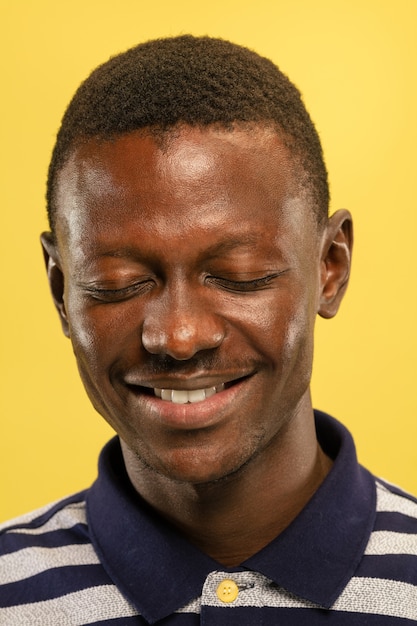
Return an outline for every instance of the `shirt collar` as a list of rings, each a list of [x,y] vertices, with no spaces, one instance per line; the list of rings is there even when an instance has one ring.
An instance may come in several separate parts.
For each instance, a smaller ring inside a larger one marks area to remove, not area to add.
[[[325,608],[330,607],[349,581],[362,556],[373,526],[375,515],[375,487],[373,477],[357,463],[354,443],[348,431],[334,419],[316,410],[316,424],[319,442],[324,450],[335,461],[332,468],[325,480],[299,515],[275,540],[234,570],[248,569],[259,572],[295,595]],[[135,492],[127,476],[117,437],[104,448],[100,457],[98,478],[87,494],[87,508],[92,542],[105,569],[120,590],[150,623],[166,617],[199,596],[207,575],[213,571],[230,571],[197,549],[148,506]],[[161,604],[161,591],[164,600]]]
[[[333,467],[317,491],[294,521],[268,546],[242,564],[263,574],[295,595],[329,609],[350,580],[362,557],[374,524],[376,513],[376,491],[374,479],[370,473],[358,464],[353,440],[346,428],[332,418],[316,410],[316,426],[319,441],[323,449],[334,461]]]

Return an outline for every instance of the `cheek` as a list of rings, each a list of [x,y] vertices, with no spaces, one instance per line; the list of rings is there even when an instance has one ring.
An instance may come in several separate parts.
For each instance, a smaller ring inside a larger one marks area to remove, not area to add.
[[[111,407],[114,400],[114,391],[111,380],[112,370],[119,360],[123,352],[121,348],[122,342],[126,343],[124,332],[125,327],[124,320],[118,315],[112,315],[106,307],[85,305],[81,298],[70,298],[67,310],[69,325],[70,337],[80,376],[90,400],[97,411],[115,428],[116,423],[112,418],[112,411]]]
[[[85,303],[82,297],[74,295],[69,292],[67,310],[70,337],[75,355],[81,369],[90,371],[91,375],[97,374],[108,366],[120,349],[120,345],[123,340],[127,326],[126,318],[115,310],[111,311],[109,307],[89,305]]]
[[[293,372],[297,374],[291,378],[291,385],[302,385],[310,379],[312,369],[313,353],[313,328],[308,317],[303,314],[299,314],[284,320],[282,324],[283,331],[280,337],[280,342],[277,346],[277,354],[275,363],[281,374],[283,381],[287,382]]]
[[[70,337],[74,351],[77,356],[83,353],[87,355],[89,354],[93,355],[97,350],[98,345],[96,328],[87,320],[76,314],[71,316],[69,313],[69,325]]]
[[[279,294],[273,294],[259,306],[255,303],[246,303],[239,316],[231,321],[235,328],[245,334],[247,342],[259,353],[263,354],[266,359],[280,369],[285,368],[286,364],[299,359],[302,355],[311,356],[312,350],[315,314],[312,299],[305,293],[297,293],[297,287],[293,285],[293,288]]]
[[[306,371],[306,375],[310,378],[313,358],[313,346],[314,322],[310,317],[298,315],[288,322],[284,351],[286,353],[288,362],[294,365],[294,367],[299,366]]]

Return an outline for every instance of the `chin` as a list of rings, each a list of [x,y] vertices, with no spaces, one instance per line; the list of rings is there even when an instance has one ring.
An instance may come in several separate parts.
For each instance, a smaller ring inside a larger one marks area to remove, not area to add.
[[[156,473],[172,481],[186,483],[194,485],[216,483],[226,480],[236,475],[246,467],[251,459],[241,458],[219,457],[218,450],[212,452],[206,449],[193,450],[172,451],[167,455],[152,459],[146,458],[140,451],[136,452],[136,456],[147,469]]]

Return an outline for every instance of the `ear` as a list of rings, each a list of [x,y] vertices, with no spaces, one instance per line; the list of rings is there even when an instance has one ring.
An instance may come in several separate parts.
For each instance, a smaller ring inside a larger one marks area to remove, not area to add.
[[[41,236],[41,241],[43,252],[50,288],[55,306],[58,312],[60,318],[63,331],[65,336],[69,337],[69,328],[64,299],[64,277],[55,240],[51,232],[44,232]]]
[[[353,238],[353,225],[350,213],[345,210],[339,210],[329,218],[326,228],[323,234],[321,257],[321,287],[318,314],[324,318],[330,318],[336,315],[347,287],[350,273]]]

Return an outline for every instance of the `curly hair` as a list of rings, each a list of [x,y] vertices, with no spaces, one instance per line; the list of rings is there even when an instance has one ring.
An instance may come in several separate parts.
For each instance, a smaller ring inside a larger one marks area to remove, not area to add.
[[[296,164],[297,183],[306,189],[319,225],[327,219],[329,199],[327,176],[319,137],[302,100],[300,92],[271,61],[246,48],[221,39],[186,35],[177,37],[152,40],[141,44],[113,57],[93,71],[77,90],[65,113],[58,133],[49,168],[47,186],[47,208],[50,227],[54,231],[56,209],[55,202],[57,175],[76,146],[93,138],[108,139],[140,129],[146,129],[155,135],[168,132],[181,124],[200,127],[215,125],[232,129],[235,123],[271,124],[282,136]]]

